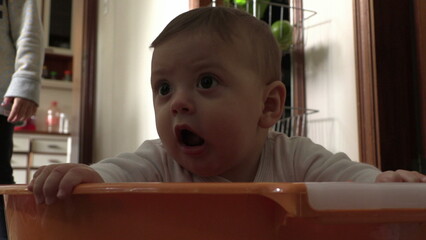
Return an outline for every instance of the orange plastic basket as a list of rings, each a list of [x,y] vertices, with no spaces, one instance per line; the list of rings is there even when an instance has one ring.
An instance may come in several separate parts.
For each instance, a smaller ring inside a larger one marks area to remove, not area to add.
[[[261,240],[276,239],[333,239],[360,240],[379,239],[390,240],[394,239],[411,240],[426,239],[426,184],[409,184],[299,183],[121,183],[119,184],[86,184],[78,186],[70,199],[59,201],[52,205],[36,205],[32,194],[26,190],[26,185],[15,185],[0,187],[0,193],[5,194],[6,214],[10,240],[56,240],[141,239],[233,239],[257,239]]]

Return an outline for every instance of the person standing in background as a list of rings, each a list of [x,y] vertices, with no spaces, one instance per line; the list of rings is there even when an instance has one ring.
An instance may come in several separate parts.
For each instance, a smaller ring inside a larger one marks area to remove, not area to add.
[[[2,101],[0,108],[0,184],[14,184],[13,171],[11,165],[11,160],[13,148],[13,135],[15,122],[24,121],[34,115],[38,108],[42,65],[44,53],[44,48],[42,42],[42,27],[39,14],[38,13],[36,0],[0,0],[0,97]],[[4,212],[4,207],[3,196],[0,196],[0,240],[7,240],[7,233]]]

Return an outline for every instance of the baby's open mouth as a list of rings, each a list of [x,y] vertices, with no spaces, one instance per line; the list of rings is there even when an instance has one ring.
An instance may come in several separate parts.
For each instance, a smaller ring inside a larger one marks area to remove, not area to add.
[[[204,139],[189,130],[185,129],[182,129],[180,133],[181,141],[184,145],[192,147],[196,146],[200,146],[204,144]]]

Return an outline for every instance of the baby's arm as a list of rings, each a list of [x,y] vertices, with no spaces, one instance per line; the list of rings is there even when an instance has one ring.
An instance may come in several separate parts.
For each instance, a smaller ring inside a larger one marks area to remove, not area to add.
[[[376,182],[426,182],[426,175],[424,175],[420,173],[415,171],[398,170],[396,171],[387,171],[379,174],[376,179]]]
[[[162,168],[158,164],[161,162],[162,146],[159,141],[147,141],[134,153],[124,153],[113,158],[105,159],[93,165],[89,166],[82,164],[69,163],[63,164],[54,164],[41,167],[35,174],[28,188],[34,193],[37,203],[43,203],[50,204],[54,202],[58,199],[64,199],[70,196],[75,186],[81,183],[121,182],[157,182],[162,181],[162,175],[158,170]]]
[[[83,164],[68,163],[64,164],[54,164],[42,167],[37,171],[28,187],[28,189],[34,193],[36,201],[39,204],[44,203],[51,204],[57,200],[66,198],[70,196],[74,187],[81,183],[99,183],[104,182],[101,176],[94,170],[88,166]]]

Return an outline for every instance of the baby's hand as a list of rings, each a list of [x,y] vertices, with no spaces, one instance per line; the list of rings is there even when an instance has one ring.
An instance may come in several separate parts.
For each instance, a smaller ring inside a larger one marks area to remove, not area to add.
[[[38,169],[28,187],[28,189],[34,193],[37,204],[45,203],[49,205],[53,203],[58,199],[63,199],[70,196],[74,187],[81,183],[97,183],[104,182],[102,178],[98,173],[88,166],[83,164],[65,163],[67,164],[55,164],[44,166]]]
[[[382,173],[377,176],[376,181],[377,182],[426,182],[426,175],[424,175],[420,173],[415,171],[398,170],[396,171],[387,171]]]

